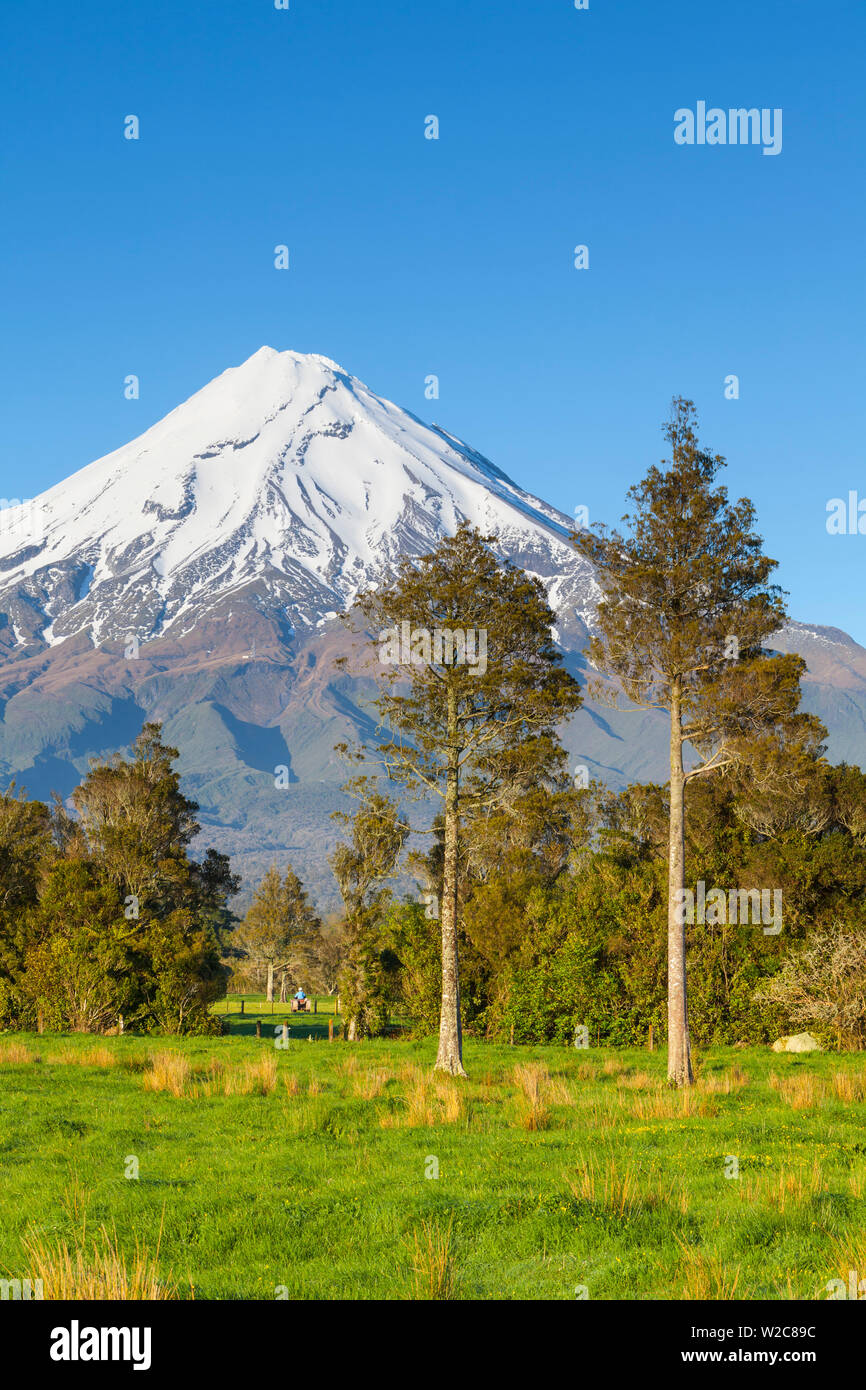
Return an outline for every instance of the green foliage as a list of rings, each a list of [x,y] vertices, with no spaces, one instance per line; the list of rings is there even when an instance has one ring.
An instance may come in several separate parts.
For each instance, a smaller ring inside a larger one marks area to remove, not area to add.
[[[491,548],[494,542],[464,521],[429,554],[399,560],[394,576],[357,596],[356,604],[380,644],[379,741],[374,752],[392,779],[411,791],[442,797],[443,838],[438,891],[442,954],[440,1028],[436,1069],[462,1076],[458,904],[462,891],[460,831],[464,818],[503,812],[518,796],[528,797],[534,787],[562,781],[566,755],[557,735],[557,725],[581,704],[577,682],[563,667],[551,632],[555,619],[540,579],[502,561]],[[464,645],[461,657],[456,633]]]
[[[525,821],[520,842],[510,843],[506,828],[468,825],[464,832],[465,888],[460,905],[464,1024],[469,1033],[524,1042],[569,1042],[582,1025],[593,1041],[613,1046],[643,1045],[652,1024],[656,1039],[665,1038],[667,905],[666,858],[667,788],[656,786],[632,786],[617,795],[597,785],[582,795],[572,851],[562,869],[546,857],[544,836],[532,836]],[[761,887],[782,892],[783,928],[778,935],[765,935],[762,924],[693,924],[686,931],[691,976],[689,1007],[692,1032],[699,1045],[766,1042],[790,1029],[782,995],[765,987],[803,945],[840,922],[855,936],[866,917],[866,845],[848,829],[866,803],[866,779],[855,768],[823,768],[821,794],[827,811],[817,823],[806,807],[772,836],[752,827],[755,804],[741,786],[713,780],[696,783],[686,814],[686,881],[731,889]],[[392,946],[400,962],[399,989],[406,1008],[422,1032],[435,1026],[435,926],[414,903],[388,909],[379,923],[379,940]],[[441,832],[418,867],[434,885],[441,854]],[[850,1041],[859,1025],[846,1023],[841,1036]],[[851,992],[835,988],[837,1001]],[[839,1041],[831,1027],[827,1041]]]
[[[75,818],[58,803],[53,812],[10,791],[0,800],[0,1020],[6,1026],[43,1026],[87,1032],[116,1031],[122,1015],[126,1029],[172,1033],[214,1032],[217,1027],[209,1007],[224,991],[226,972],[221,962],[221,937],[233,923],[227,900],[239,887],[225,856],[209,850],[200,864],[190,858],[187,847],[198,830],[195,805],[182,795],[173,763],[178,751],[162,744],[158,724],[146,724],[128,760],[117,755],[106,765],[94,765],[74,795]]]
[[[428,918],[423,905],[415,903],[391,903],[379,924],[378,937],[382,950],[389,953],[389,960],[393,965],[391,976],[394,1002],[400,1002],[413,1024],[413,1031],[421,1037],[435,1031],[439,1021],[441,982],[441,957],[437,922]]]
[[[241,956],[238,973],[257,988],[264,980],[268,999],[272,1000],[275,973],[281,976],[281,998],[285,998],[289,977],[299,978],[304,970],[304,945],[321,926],[298,877],[289,865],[282,880],[276,868],[272,865],[256,890],[252,902],[242,926],[235,932],[232,943]]]
[[[344,924],[346,947],[338,977],[347,1034],[350,1039],[381,1036],[386,1031],[393,1005],[399,994],[396,957],[379,939],[379,922],[392,901],[388,884],[409,834],[408,823],[391,798],[370,789],[366,778],[359,778],[351,787],[363,798],[352,818],[336,813],[349,832],[349,842],[339,844],[330,859],[345,907]]]

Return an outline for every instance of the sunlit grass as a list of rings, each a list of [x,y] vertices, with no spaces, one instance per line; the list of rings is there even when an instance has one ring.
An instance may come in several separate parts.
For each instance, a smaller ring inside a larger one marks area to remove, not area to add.
[[[664,1054],[466,1043],[468,1081],[433,1073],[434,1042],[329,1043],[296,1036],[281,1050],[272,1035],[189,1039],[44,1035],[0,1038],[0,1164],[0,1277],[48,1278],[52,1289],[90,1289],[86,1296],[271,1299],[284,1286],[290,1298],[573,1299],[575,1287],[585,1285],[591,1298],[826,1298],[828,1280],[866,1277],[866,1075],[862,1055],[779,1056],[766,1049],[708,1049],[700,1059],[697,1084],[687,1093],[667,1088]]]

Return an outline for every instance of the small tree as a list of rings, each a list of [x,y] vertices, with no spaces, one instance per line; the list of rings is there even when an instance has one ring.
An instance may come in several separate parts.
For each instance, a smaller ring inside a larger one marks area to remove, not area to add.
[[[179,756],[178,749],[162,744],[160,724],[147,722],[133,744],[131,760],[117,754],[104,764],[93,762],[83,783],[71,794],[89,854],[99,862],[101,873],[137,900],[142,911],[146,903],[158,915],[179,904],[188,891],[193,870],[186,849],[201,828],[195,818],[198,806],[180,792],[180,775],[172,765]]]
[[[461,818],[500,805],[516,786],[526,787],[561,770],[565,756],[556,735],[557,724],[581,703],[577,683],[561,666],[551,629],[555,620],[540,580],[497,558],[491,547],[493,541],[464,522],[428,555],[400,560],[395,577],[358,596],[357,604],[379,644],[380,713],[384,735],[376,750],[388,776],[412,791],[432,794],[442,799],[444,826],[441,918],[442,996],[436,1069],[463,1076],[457,917]]]
[[[387,1001],[385,995],[381,952],[373,935],[377,922],[390,896],[386,884],[393,874],[409,833],[409,825],[392,799],[369,789],[369,779],[360,777],[347,788],[364,798],[351,819],[342,812],[335,813],[335,818],[350,828],[350,842],[337,845],[330,861],[344,903],[347,945],[340,973],[340,985],[346,1025],[346,1038],[350,1041],[382,1031],[387,1020]]]
[[[347,926],[337,913],[332,915],[310,937],[303,949],[304,966],[315,988],[327,995],[336,994],[340,973],[345,963],[349,944]]]
[[[624,518],[629,535],[600,526],[574,535],[576,548],[593,563],[603,594],[598,610],[598,632],[587,647],[591,662],[614,679],[637,706],[666,711],[670,722],[670,800],[668,856],[668,1078],[673,1085],[691,1084],[686,971],[684,805],[685,788],[692,779],[715,772],[748,770],[759,783],[785,783],[791,763],[816,757],[824,729],[816,719],[798,713],[802,658],[765,651],[764,642],[784,623],[786,612],[781,589],[767,582],[777,563],[762,553],[762,540],[754,531],[755,509],[747,498],[730,505],[725,488],[714,485],[724,460],[699,448],[693,403],[677,398],[664,432],[672,452],[666,468],[653,467],[628,494],[635,510]],[[684,766],[685,745],[690,745],[695,761]]]
[[[235,934],[233,944],[238,945],[255,971],[264,973],[266,984],[266,997],[269,1003],[274,1000],[274,982],[277,971],[285,976],[299,967],[301,945],[318,926],[318,921],[298,878],[289,865],[283,880],[273,865],[267,872],[254,894],[252,903],[241,926]],[[281,996],[286,997],[284,987]]]

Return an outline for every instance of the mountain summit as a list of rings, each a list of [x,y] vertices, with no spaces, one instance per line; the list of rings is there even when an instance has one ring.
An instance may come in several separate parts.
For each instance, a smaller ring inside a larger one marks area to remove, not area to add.
[[[499,537],[504,550],[522,554],[530,567],[571,572],[582,604],[591,603],[592,573],[566,542],[570,519],[516,486],[488,460],[454,437],[376,395],[328,358],[263,347],[240,366],[227,370],[131,443],[84,468],[10,517],[0,536],[0,601],[8,602],[12,626],[5,639],[10,653],[87,634],[95,646],[135,636],[141,642],[165,635],[181,636],[230,596],[254,589],[262,603],[285,612],[286,631],[310,629],[347,602],[401,553],[422,553],[465,518]]]

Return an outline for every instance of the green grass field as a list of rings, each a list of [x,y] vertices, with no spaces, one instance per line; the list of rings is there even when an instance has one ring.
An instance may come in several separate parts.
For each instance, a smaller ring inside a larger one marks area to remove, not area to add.
[[[257,1000],[229,1007],[233,1036],[194,1040],[8,1034],[0,1040],[1,1277],[44,1278],[46,1298],[82,1288],[82,1273],[103,1257],[115,1280],[137,1268],[150,1292],[157,1278],[164,1296],[201,1299],[456,1298],[492,1299],[827,1298],[827,1280],[866,1275],[866,1072],[862,1055],[775,1056],[768,1050],[717,1049],[699,1058],[699,1084],[686,1095],[664,1087],[664,1054],[466,1044],[467,1083],[431,1075],[435,1042],[327,1043],[327,1017],[295,1019],[288,1049],[277,1048],[267,1011],[262,1041],[254,1037]]]

